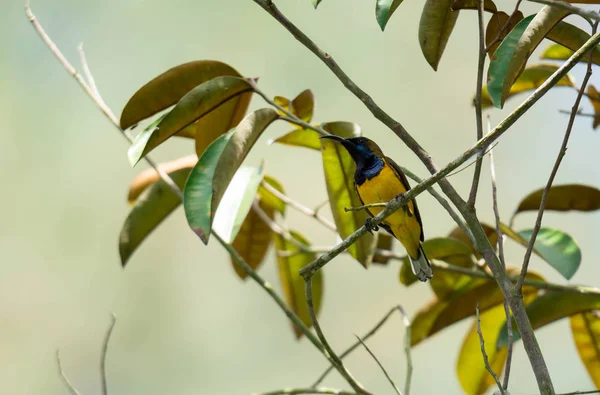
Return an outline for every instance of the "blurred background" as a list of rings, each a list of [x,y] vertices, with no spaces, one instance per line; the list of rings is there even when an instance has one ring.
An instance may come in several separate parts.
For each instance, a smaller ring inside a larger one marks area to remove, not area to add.
[[[102,339],[113,311],[118,319],[108,351],[107,372],[111,394],[242,394],[309,385],[328,364],[306,339],[296,341],[286,318],[258,286],[235,276],[226,253],[215,241],[206,248],[188,228],[181,208],[152,234],[122,270],[118,254],[118,234],[129,209],[126,199],[128,184],[146,164],[131,168],[126,157],[127,143],[50,54],[24,16],[22,1],[1,0],[0,35],[2,41],[0,107],[0,176],[3,181],[0,206],[0,394],[67,394],[57,374],[55,351],[60,349],[65,370],[76,387],[85,395],[100,394],[99,359]],[[117,116],[130,96],[147,81],[171,67],[191,60],[214,59],[228,63],[246,76],[259,77],[263,92],[291,97],[309,87],[317,98],[315,121],[355,121],[398,162],[424,177],[427,171],[405,146],[369,113],[315,57],[251,0],[208,1],[108,0],[100,2],[32,0],[34,13],[70,61],[79,68],[77,45],[83,42],[100,91]],[[277,1],[282,11],[339,62],[346,72],[412,133],[442,166],[471,145],[475,136],[474,110],[471,105],[476,79],[476,12],[462,12],[437,73],[425,62],[418,44],[417,31],[422,2],[405,1],[382,34],[374,18],[374,0],[325,0],[316,12],[308,0]],[[365,270],[348,257],[340,257],[326,267],[321,323],[333,346],[340,351],[369,329],[395,304],[402,304],[411,316],[433,296],[428,286],[417,284],[407,289],[398,282],[399,261]],[[557,110],[571,108],[576,93],[560,87],[547,95],[503,137],[495,150],[501,215],[506,221],[522,197],[545,184],[563,136],[568,118]],[[283,124],[269,128],[246,161],[256,165],[264,157],[267,173],[281,179],[289,195],[311,207],[320,203],[326,195],[318,153],[265,143],[289,130]],[[455,372],[458,350],[471,320],[462,321],[414,348],[413,393],[462,394]],[[537,332],[558,392],[594,388],[574,348],[568,321],[560,321]],[[546,214],[544,224],[569,232],[583,248],[583,264],[571,282],[600,286],[599,247],[596,230],[600,214]],[[600,187],[600,175],[594,166],[599,139],[588,118],[578,119],[556,183],[583,183]],[[396,316],[368,343],[399,384],[404,381],[403,326]],[[361,349],[348,359],[348,367],[368,389],[389,394],[390,388],[373,360]],[[454,223],[427,193],[418,197],[427,237],[444,236]],[[533,394],[538,390],[521,343],[516,346],[511,384],[512,394]],[[288,224],[320,245],[336,242],[330,232],[290,209]],[[193,153],[193,142],[175,139],[151,154],[158,162]],[[477,206],[481,219],[491,223],[493,217],[487,158]],[[279,289],[273,251],[259,272]],[[472,176],[472,167],[450,179],[466,197]],[[531,266],[552,281],[564,282],[558,274],[535,256]],[[508,262],[520,265],[525,250],[508,241]],[[490,111],[494,125],[517,105],[520,97],[509,101],[504,111]],[[535,214],[521,214],[515,228],[532,227]],[[348,388],[335,372],[325,385]],[[511,12],[515,2],[498,0],[498,8]],[[521,7],[526,15],[539,8],[526,3]],[[265,105],[259,97],[254,98],[251,110]],[[581,81],[583,65],[573,73]],[[600,84],[596,74],[590,83]]]

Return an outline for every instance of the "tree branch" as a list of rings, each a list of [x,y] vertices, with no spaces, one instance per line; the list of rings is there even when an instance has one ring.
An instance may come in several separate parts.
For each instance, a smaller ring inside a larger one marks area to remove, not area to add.
[[[543,192],[536,220],[524,258],[519,279],[516,285],[516,291],[520,294],[527,271],[530,259],[538,233],[541,227],[544,211],[548,196],[550,190],[563,158],[566,153],[568,143],[583,94],[590,78],[592,74],[592,55],[590,52],[586,73],[571,111],[571,114],[559,152],[545,188]],[[599,21],[593,25],[592,34],[595,35]]]
[[[485,40],[484,17],[483,18],[484,8],[484,0],[477,0],[478,26],[479,39],[478,58],[476,89],[475,107],[477,140],[480,140],[483,136],[482,100],[483,75],[486,55]],[[474,210],[482,166],[483,155],[479,155],[475,167],[472,184],[468,201],[468,208]]]
[[[361,394],[370,395],[353,377],[345,367],[342,361],[329,344],[321,328],[316,316],[313,301],[312,278],[307,278],[305,281],[305,289],[307,305],[313,326],[331,362],[355,391]]]
[[[499,390],[502,395],[506,395],[506,392],[501,383],[498,377],[490,366],[487,354],[485,350],[485,343],[483,335],[481,330],[481,326],[479,310],[479,306],[477,304],[476,309],[476,313],[477,331],[480,341],[480,346],[483,359],[486,369],[494,379]]]
[[[575,6],[563,1],[551,0],[528,0],[531,2],[543,4],[561,8],[568,10],[572,13],[577,14],[581,16],[589,21],[590,19],[596,21],[600,20],[600,13],[588,10]]]

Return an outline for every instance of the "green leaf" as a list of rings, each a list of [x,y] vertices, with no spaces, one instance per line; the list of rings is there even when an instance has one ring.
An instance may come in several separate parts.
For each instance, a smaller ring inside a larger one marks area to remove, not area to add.
[[[464,10],[462,9],[471,10],[477,10],[478,8],[479,0],[454,0],[452,6],[452,10]],[[489,13],[495,14],[498,12],[495,3],[491,0],[484,0],[484,11],[491,12]]]
[[[427,240],[422,243],[423,248],[427,257],[431,260],[440,260],[445,262],[463,267],[468,267],[472,262],[471,257],[471,252],[468,246],[457,240],[450,238],[433,238]],[[400,282],[405,285],[410,285],[417,281],[416,277],[412,272],[410,262],[408,256],[403,259],[403,263],[400,272]],[[441,298],[450,291],[447,282],[452,276],[445,276],[446,272],[442,272],[439,280],[437,279],[433,283],[433,278],[430,283],[436,294]],[[436,272],[434,279],[438,277]]]
[[[488,55],[490,59],[494,58],[493,56],[500,43],[523,18],[523,14],[519,11],[510,16],[504,12],[500,12],[494,13],[487,24],[485,36],[486,46],[489,47]],[[503,30],[502,34],[499,33],[508,21],[507,28]],[[495,40],[498,36],[499,40]]]
[[[316,150],[321,150],[321,143],[319,139],[319,135],[316,131],[309,129],[296,129],[270,142],[271,143],[277,143],[286,145],[293,146],[303,147]]]
[[[241,167],[235,174],[231,180],[220,202],[214,217],[213,229],[225,242],[230,243],[235,239],[238,232],[252,205],[263,177],[263,170],[262,165],[258,168],[252,167]]]
[[[549,291],[534,300],[531,304],[525,308],[533,329],[535,330],[558,320],[584,312],[600,309],[600,296],[594,294],[555,292]],[[497,347],[503,347],[507,345],[508,339],[506,324],[501,328],[497,343]],[[513,341],[520,338],[518,330],[514,324]]]
[[[258,138],[262,133],[279,115],[273,110],[268,108],[258,110],[246,117],[232,133],[220,137],[212,143],[201,157],[191,173],[184,191],[184,206],[188,223],[192,229],[206,245],[208,241],[215,213],[226,189],[235,173]]]
[[[332,213],[340,237],[344,239],[363,225],[365,221],[369,216],[364,210],[358,211],[346,212],[344,208],[362,206],[359,198],[354,189],[354,180],[355,164],[348,152],[339,144],[330,140],[322,139],[321,148],[326,185]],[[362,237],[355,243],[348,248],[348,252],[366,268],[371,263],[376,244],[375,236],[368,234]],[[324,129],[332,134],[347,138],[361,135],[359,125],[347,122],[334,122],[321,125]]]
[[[242,257],[247,264],[256,271],[264,260],[270,244],[273,234],[272,230],[266,222],[258,215],[254,209],[250,209],[245,218],[232,244],[232,246]],[[267,204],[259,196],[258,205],[271,220],[274,220],[275,214],[275,209]],[[240,278],[246,279],[248,275],[238,266],[231,257],[231,263],[235,271]]]
[[[600,209],[600,190],[594,187],[578,184],[553,185],[548,192],[545,210],[564,211],[576,210],[585,212]],[[545,188],[541,188],[527,195],[519,204],[513,216],[519,213],[527,211],[538,211],[541,203],[543,192]]]
[[[552,44],[547,47],[541,55],[539,59],[558,60],[567,60],[573,55],[575,51],[571,50],[572,49],[567,48],[560,44]]]
[[[488,371],[483,363],[479,336],[477,332],[477,321],[475,319],[468,331],[461,347],[457,363],[457,375],[460,383],[466,395],[483,395],[490,387],[495,385],[495,381]],[[489,365],[496,374],[500,376],[507,358],[507,347],[496,349],[496,341],[501,327],[506,320],[505,310],[503,305],[499,305],[480,315],[481,327],[481,332],[485,341],[485,350],[488,357]]]
[[[160,180],[146,188],[136,200],[122,228],[119,239],[119,249],[122,266],[125,266],[132,254],[153,230],[172,212],[178,207],[181,202],[179,198],[171,189],[168,185]],[[175,170],[169,174],[178,186],[182,188],[191,170],[189,167]]]
[[[128,199],[129,203],[133,204],[143,191],[149,186],[157,182],[160,178],[156,170],[152,168],[148,168],[139,173],[130,184],[128,195]],[[168,162],[159,164],[158,167],[166,173],[170,174],[177,170],[186,169],[190,170],[196,164],[198,159],[195,155],[190,155]]]
[[[577,50],[590,39],[590,35],[584,31],[577,27],[564,21],[560,21],[551,29],[545,37],[573,51]],[[592,61],[595,65],[600,65],[600,50],[597,46],[593,48]],[[589,57],[587,54],[579,61],[584,62],[589,61]]]
[[[120,121],[121,128],[126,129],[151,116],[177,103],[181,98],[198,85],[220,76],[227,76],[242,77],[235,69],[225,63],[209,60],[203,60],[186,63],[172,68],[148,82],[131,97],[123,110]]]
[[[300,252],[299,248],[276,233],[274,236],[280,278],[284,297],[287,304],[299,317],[304,324],[311,328],[312,324],[306,300],[305,285],[304,279],[300,276],[299,271],[305,266],[309,264],[317,258],[316,254]],[[316,315],[320,311],[323,289],[323,270],[316,272],[312,279],[313,285],[313,304]],[[293,238],[302,244],[309,246],[308,241],[298,233],[294,231],[289,231]],[[292,327],[298,340],[302,336],[302,332],[292,324]],[[295,254],[288,256],[281,256],[277,251],[281,251]]]
[[[419,40],[423,55],[432,68],[436,71],[443,53],[460,11],[452,11],[452,6],[453,0],[426,0],[419,24]]]
[[[387,24],[390,18],[395,11],[398,7],[404,0],[376,0],[376,19],[382,31],[384,31]]]
[[[379,253],[379,251],[386,252],[393,252],[393,242],[394,238],[391,235],[380,232],[377,235],[377,244],[376,248],[377,252],[375,254],[373,258],[372,263],[376,263],[384,265],[388,263],[390,257]]]
[[[286,203],[277,196],[267,189],[261,184],[258,189],[258,195],[263,205],[270,207],[282,214],[285,214]],[[262,181],[280,192],[284,195],[284,190],[282,184],[277,180],[271,176],[265,175]]]
[[[574,315],[570,317],[571,330],[575,343],[578,352],[582,362],[586,368],[596,387],[600,389],[600,319],[597,311]]]
[[[488,88],[492,101],[496,107],[501,108],[509,93],[511,87],[525,66],[529,57],[544,38],[569,12],[562,8],[558,7],[545,6],[536,15],[527,17],[517,24],[497,49],[488,71]]]
[[[321,2],[323,0],[312,0],[312,3],[315,9],[316,9]]]
[[[517,76],[508,74],[509,68],[512,73],[512,68],[511,61],[521,38],[526,29],[536,15],[531,15],[521,20],[510,32],[504,39],[495,51],[488,70],[488,82],[487,89],[491,100],[496,108],[502,108],[503,104],[502,94],[506,81],[510,80],[510,86],[512,86],[512,78]],[[520,72],[520,69],[515,72]]]
[[[411,328],[411,343],[415,345],[436,333],[451,325],[475,314],[475,309],[478,304],[481,313],[503,303],[504,297],[501,290],[495,280],[491,279],[471,278],[468,282],[442,299],[436,298],[419,311],[413,321]],[[523,295],[537,294],[538,290],[534,287],[523,286]],[[528,271],[528,278],[539,280],[544,279],[536,273]],[[518,275],[519,270],[515,268],[508,268],[510,276]]]
[[[541,228],[537,236],[535,243],[535,249],[539,252],[540,256],[562,275],[567,279],[571,279],[580,266],[582,256],[580,248],[571,236],[559,230],[547,228]],[[532,229],[519,231],[519,235],[529,242],[533,231]]]
[[[252,91],[252,87],[246,80],[237,77],[225,76],[215,78],[198,86],[186,94],[168,114],[161,121],[156,128],[145,131],[137,136],[128,153],[130,162],[133,166],[143,157],[167,139],[229,100],[242,94]]]
[[[506,98],[521,93],[534,90],[540,87],[559,67],[551,64],[538,64],[526,68],[519,77],[516,82],[512,85]],[[485,108],[493,106],[492,100],[486,87],[483,87],[482,94],[482,108]],[[574,82],[570,75],[564,75],[555,86],[561,86],[574,87]]]

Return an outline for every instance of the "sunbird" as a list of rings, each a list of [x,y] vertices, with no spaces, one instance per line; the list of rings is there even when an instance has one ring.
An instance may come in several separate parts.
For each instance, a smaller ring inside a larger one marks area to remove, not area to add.
[[[371,140],[364,137],[344,138],[334,135],[321,136],[322,139],[331,139],[341,144],[349,153],[356,165],[354,180],[355,191],[363,205],[378,203],[386,203],[411,188],[405,175],[397,164],[390,158],[384,155],[379,146]],[[380,226],[402,243],[408,254],[413,272],[419,280],[424,282],[433,277],[432,269],[421,244],[424,239],[422,222],[416,201],[413,199],[405,206],[383,220]],[[383,210],[383,207],[369,207],[367,211],[372,218]],[[370,219],[364,224],[369,231],[378,229],[371,226]]]

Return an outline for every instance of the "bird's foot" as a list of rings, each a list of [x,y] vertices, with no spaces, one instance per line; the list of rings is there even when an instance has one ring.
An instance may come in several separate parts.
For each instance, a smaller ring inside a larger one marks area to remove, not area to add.
[[[373,231],[378,231],[379,229],[380,228],[376,225],[372,223],[373,218],[367,218],[364,224],[368,232],[369,231],[372,235],[373,233]]]
[[[407,203],[406,203],[402,206],[402,210],[410,217],[414,216],[413,215],[411,211],[410,211]],[[400,200],[404,201],[404,194],[406,193],[400,193],[402,194],[398,194],[395,199],[400,201]]]

